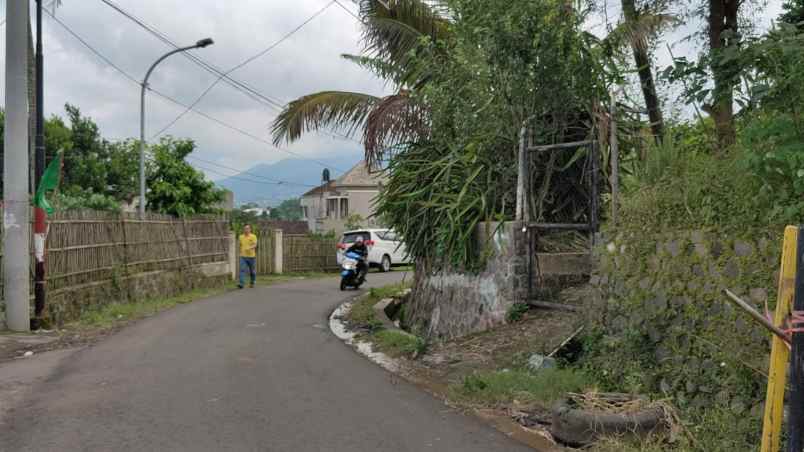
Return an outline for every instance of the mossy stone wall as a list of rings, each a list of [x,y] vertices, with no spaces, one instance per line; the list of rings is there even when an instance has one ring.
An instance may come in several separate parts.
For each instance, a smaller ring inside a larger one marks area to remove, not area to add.
[[[597,267],[591,281],[596,290],[596,304],[589,312],[590,333],[586,341],[590,352],[590,367],[613,386],[643,392],[661,393],[672,398],[680,406],[693,408],[726,407],[736,413],[759,417],[767,381],[770,335],[729,303],[722,292],[727,287],[763,311],[766,301],[771,312],[775,305],[782,238],[782,230],[752,230],[739,234],[725,235],[713,230],[676,231],[650,234],[643,231],[624,231],[610,230],[595,251]]]

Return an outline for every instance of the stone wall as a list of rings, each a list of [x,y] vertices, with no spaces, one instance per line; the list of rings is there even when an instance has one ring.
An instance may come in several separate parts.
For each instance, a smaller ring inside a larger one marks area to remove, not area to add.
[[[485,223],[478,226],[475,233],[479,253],[490,253],[484,269],[476,273],[445,270],[428,275],[417,269],[414,287],[406,312],[406,320],[415,331],[431,339],[445,339],[485,330],[505,322],[506,313],[514,303],[524,301],[527,295],[528,262],[527,253],[527,234],[522,232],[521,223]]]
[[[108,280],[103,280],[48,293],[48,302],[45,314],[47,319],[55,325],[61,326],[65,323],[79,318],[83,312],[109,304],[134,302],[157,297],[163,298],[175,296],[190,290],[207,288],[222,287],[232,278],[228,262],[196,265],[190,269],[155,271],[126,276],[121,274]]]
[[[763,230],[730,235],[714,231],[697,230],[660,233],[610,231],[597,250],[598,267],[591,281],[597,289],[597,304],[589,314],[593,332],[588,342],[595,368],[613,384],[628,390],[665,393],[681,406],[700,407],[722,406],[737,413],[745,412],[757,416],[763,396],[769,351],[769,334],[734,309],[721,292],[727,288],[751,302],[762,312],[767,301],[770,310],[774,309],[782,236],[781,231]]]

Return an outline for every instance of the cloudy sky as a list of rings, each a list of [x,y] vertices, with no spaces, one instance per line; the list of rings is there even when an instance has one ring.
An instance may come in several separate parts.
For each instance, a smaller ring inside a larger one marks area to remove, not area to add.
[[[322,12],[301,29],[263,56],[230,75],[253,87],[262,94],[283,103],[302,95],[321,90],[335,89],[381,94],[389,89],[365,71],[341,59],[340,53],[359,53],[359,25],[355,18],[328,0],[114,0],[116,4],[154,27],[178,44],[189,44],[208,36],[215,39],[215,46],[197,51],[197,55],[216,67],[226,71],[270,46],[324,8]],[[67,102],[77,105],[100,125],[103,135],[114,140],[139,135],[139,87],[94,55],[61,26],[45,16],[45,50],[46,114],[63,114],[63,105]],[[141,79],[150,64],[170,47],[100,0],[64,0],[56,12],[56,17],[132,77]],[[175,136],[193,138],[198,144],[197,156],[233,168],[246,169],[258,163],[270,163],[293,155],[231,130],[194,113],[188,113],[168,131]],[[263,139],[270,139],[268,129],[277,111],[220,82],[195,108],[200,111]],[[159,66],[151,79],[151,87],[189,105],[217,78],[184,57],[174,56]],[[319,133],[285,148],[293,153],[312,159],[357,153],[360,144]],[[148,138],[175,119],[184,109],[149,94],[147,126]],[[695,46],[680,41],[699,25],[693,24],[669,35],[667,39],[675,48],[676,55],[693,54]],[[770,0],[764,14],[756,19],[760,27],[766,28],[781,9],[781,0]],[[609,21],[615,21],[619,14],[618,1],[609,0]],[[666,49],[661,45],[657,54],[660,65],[669,61]],[[207,164],[198,165],[225,175],[232,175],[232,171]],[[342,5],[356,13],[358,8],[351,0],[341,0]],[[0,33],[0,55],[4,60],[5,33]],[[0,70],[0,99],[4,99],[4,79]],[[211,178],[220,179],[221,175],[206,171]],[[6,1],[0,1],[4,15]]]
[[[217,68],[227,71],[270,46],[324,8],[323,12],[268,53],[229,75],[282,104],[299,96],[316,91],[334,89],[382,94],[386,89],[381,82],[353,64],[340,59],[341,53],[359,53],[359,27],[356,19],[330,0],[112,0],[119,6],[165,34],[174,42],[185,45],[210,36],[216,45],[197,51],[197,55]],[[62,114],[65,102],[73,103],[98,123],[104,136],[115,139],[139,136],[139,87],[102,61],[58,24],[45,15],[44,37],[46,114]],[[55,16],[123,70],[139,80],[154,60],[171,48],[139,26],[99,0],[63,0]],[[268,163],[294,156],[222,126],[194,113],[188,113],[167,132],[175,136],[193,138],[198,144],[197,156],[234,168],[246,169],[258,163]],[[270,142],[269,127],[278,111],[221,82],[194,108]],[[182,56],[176,55],[161,64],[150,78],[152,88],[189,105],[218,78]],[[285,148],[294,153],[312,159],[341,154],[355,154],[360,148],[356,142],[321,134],[311,136]],[[174,120],[184,109],[150,94],[147,101],[147,138]],[[358,7],[349,0],[341,0],[342,4],[356,13]],[[200,164],[227,175],[234,172],[207,164]],[[1,47],[4,59],[5,33],[0,33]],[[221,175],[207,172],[215,180]]]

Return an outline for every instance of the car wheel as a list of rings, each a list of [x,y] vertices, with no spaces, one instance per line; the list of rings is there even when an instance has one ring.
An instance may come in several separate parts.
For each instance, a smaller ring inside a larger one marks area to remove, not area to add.
[[[391,260],[389,256],[388,255],[384,255],[382,259],[381,266],[380,268],[381,272],[389,272],[391,269]]]

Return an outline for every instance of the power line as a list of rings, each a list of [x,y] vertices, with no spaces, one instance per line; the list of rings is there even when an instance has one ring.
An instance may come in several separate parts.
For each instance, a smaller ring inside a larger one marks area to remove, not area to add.
[[[319,185],[314,185],[290,182],[288,181],[272,179],[258,174],[252,173],[235,168],[224,165],[198,157],[190,155],[186,156],[191,159],[199,161],[204,163],[213,165],[236,172],[240,175],[246,175],[262,179],[280,185],[294,185],[306,187],[316,187]]]
[[[331,7],[338,0],[333,0],[315,13],[299,25],[272,44],[263,50],[250,57],[241,63],[233,67],[220,76],[208,87],[201,94],[190,106],[164,127],[160,131],[155,134],[153,138],[160,136],[178,122],[190,109],[194,107],[223,79],[224,75],[228,76],[231,73],[245,66],[268,53],[289,38]]]
[[[198,110],[192,109],[194,113],[231,130],[235,131],[254,140],[265,144],[278,150],[297,157],[314,162],[325,168],[333,168],[339,171],[344,172],[343,170],[314,159],[310,159],[300,154],[276,146],[271,142],[260,137],[223,121]],[[128,79],[139,86],[142,86],[139,81],[115,64],[108,58],[92,46],[62,21],[49,12],[47,12],[48,16],[62,27],[76,39],[101,59]],[[148,89],[160,97],[181,107],[188,108],[188,106],[177,100],[150,87]]]
[[[182,55],[212,74],[221,78],[230,86],[243,93],[257,102],[281,112],[285,108],[282,102],[262,93],[252,86],[246,83],[233,78],[223,71],[199,57],[191,52],[182,52]],[[110,0],[99,0],[133,22],[169,46],[175,48],[181,47],[169,38],[165,33],[129,12]],[[336,132],[331,132],[332,134],[337,135],[341,138],[361,143],[361,142],[350,137]]]
[[[198,164],[198,167],[205,171],[211,172],[211,173],[231,179],[263,185],[280,186],[285,185],[290,186],[287,184],[272,182],[268,182],[235,176],[225,174]],[[294,184],[300,186],[312,188],[318,186],[303,184]]]
[[[334,2],[349,14],[357,20],[362,23],[366,23],[363,20],[352,11],[341,3],[341,2],[337,0],[333,0]]]

